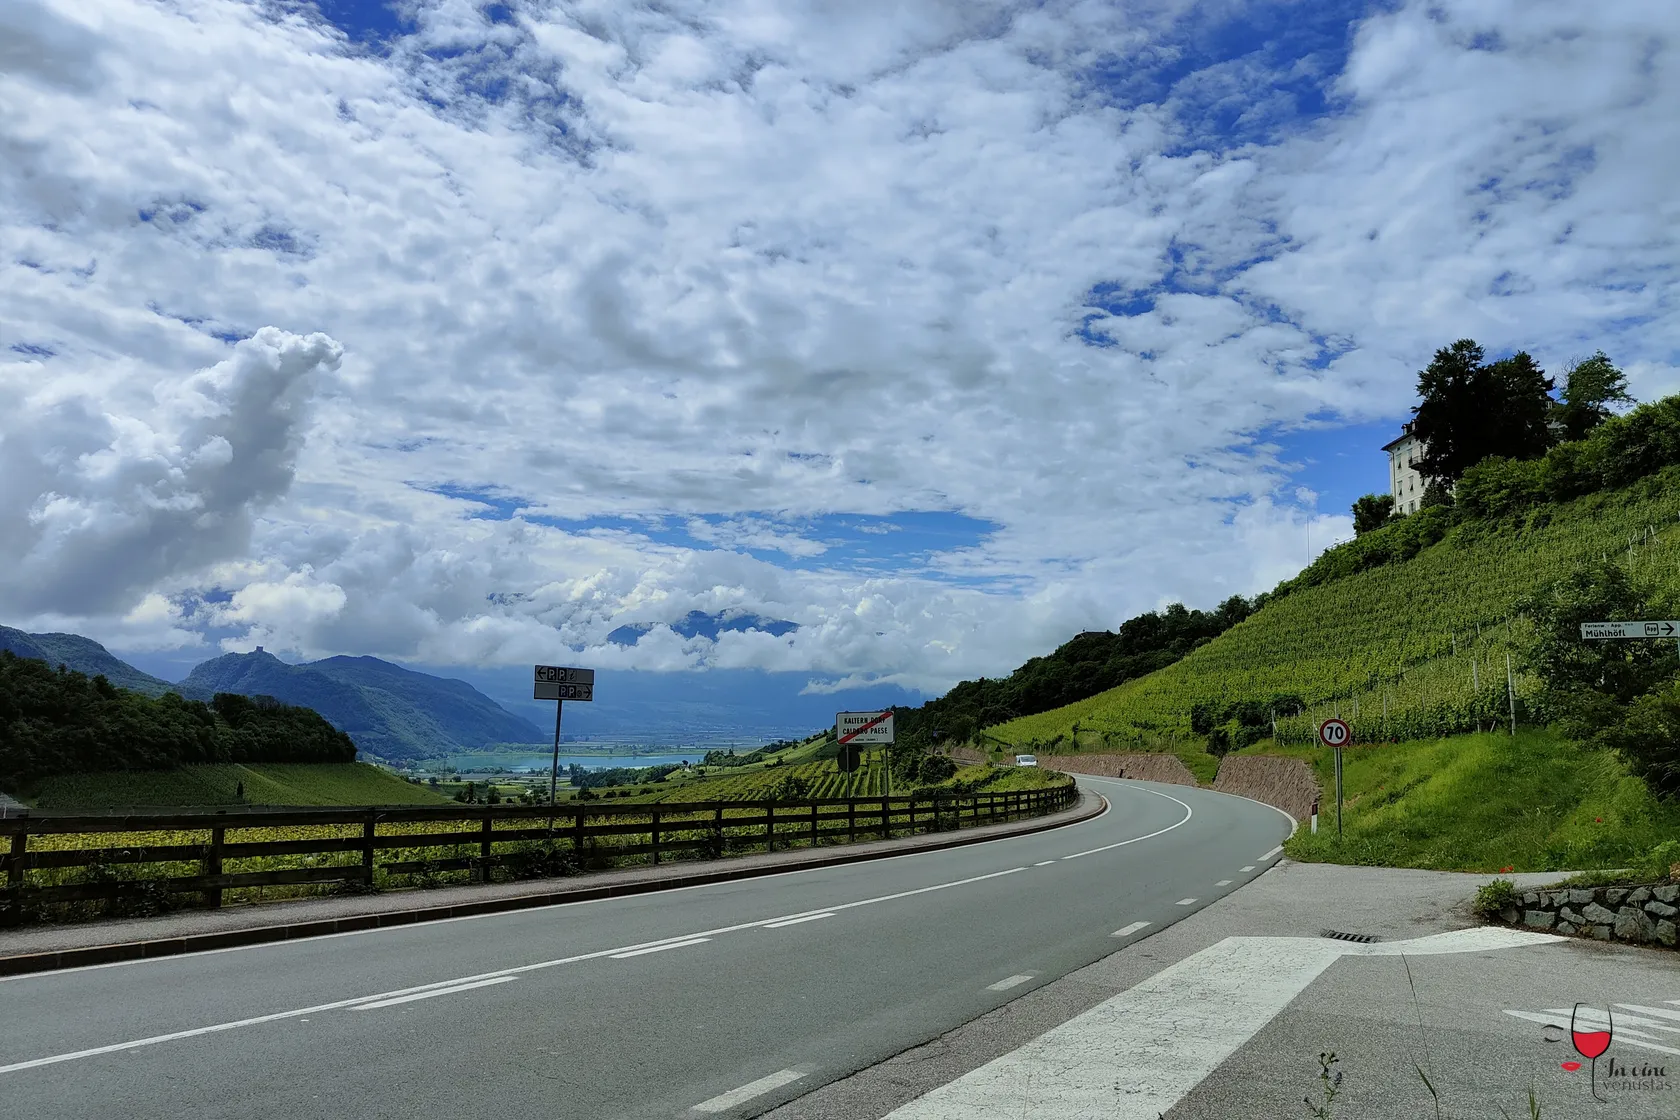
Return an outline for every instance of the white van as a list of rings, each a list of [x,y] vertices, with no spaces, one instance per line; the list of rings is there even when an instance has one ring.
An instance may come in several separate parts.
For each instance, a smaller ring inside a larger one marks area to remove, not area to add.
[[[1015,756],[1015,765],[1025,767],[1037,767],[1038,763],[1035,755],[1029,754],[1019,754]]]

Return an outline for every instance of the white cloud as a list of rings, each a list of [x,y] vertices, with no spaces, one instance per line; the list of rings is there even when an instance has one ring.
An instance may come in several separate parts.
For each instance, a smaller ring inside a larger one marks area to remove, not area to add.
[[[1198,604],[1271,586],[1348,528],[1289,504],[1295,485],[1255,435],[1323,415],[1396,416],[1433,347],[1472,334],[1493,350],[1525,345],[1551,366],[1601,345],[1630,370],[1637,391],[1673,384],[1679,8],[1483,0],[1407,5],[1359,24],[1331,116],[1230,151],[1190,150],[1180,110],[1191,96],[1270,119],[1280,111],[1255,58],[1222,63],[1132,107],[1103,97],[1090,78],[1187,50],[1171,31],[1184,6],[921,4],[838,11],[822,4],[521,4],[515,24],[490,25],[470,3],[416,3],[419,32],[383,57],[357,51],[319,22],[223,0],[21,0],[0,20],[0,512],[0,612],[18,624],[49,617],[137,644],[194,632],[306,653],[365,652],[442,664],[540,659],[563,642],[605,666],[757,665],[930,686],[1005,669],[1071,635],[1179,597]],[[850,569],[798,526],[818,514],[891,514],[950,509],[998,526],[985,541],[881,572]],[[731,633],[715,645],[656,630],[630,651],[605,643],[614,626],[737,607],[801,623],[792,640]],[[1094,284],[1154,295],[1152,311],[1091,321],[1105,348],[1078,337]],[[520,518],[429,491],[454,487],[527,504]],[[681,548],[633,519],[667,517],[716,549]],[[155,605],[215,587],[233,599],[187,616]],[[802,560],[795,572],[730,551],[749,548]],[[628,518],[648,530],[576,527],[591,518]]]

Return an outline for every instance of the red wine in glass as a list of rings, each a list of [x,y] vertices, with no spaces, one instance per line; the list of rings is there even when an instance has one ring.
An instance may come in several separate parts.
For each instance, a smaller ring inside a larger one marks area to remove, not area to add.
[[[1612,1040],[1613,1032],[1613,1012],[1606,1008],[1606,1029],[1598,1029],[1595,1023],[1584,1023],[1580,1021],[1579,1010],[1582,1004],[1577,1003],[1572,1011],[1570,1035],[1576,1051],[1591,1062],[1590,1075],[1592,1079],[1593,1095],[1597,1098],[1596,1079],[1596,1058],[1606,1052]]]

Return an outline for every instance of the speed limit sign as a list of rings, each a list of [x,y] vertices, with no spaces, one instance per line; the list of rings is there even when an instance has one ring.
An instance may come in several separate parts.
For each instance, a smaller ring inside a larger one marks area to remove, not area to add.
[[[1348,724],[1338,718],[1333,718],[1323,722],[1319,729],[1319,738],[1324,745],[1331,747],[1341,747],[1347,745],[1351,739],[1351,731]]]

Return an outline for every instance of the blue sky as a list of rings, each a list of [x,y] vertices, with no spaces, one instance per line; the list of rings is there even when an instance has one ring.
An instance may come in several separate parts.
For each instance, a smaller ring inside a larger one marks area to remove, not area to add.
[[[1,144],[18,155],[0,177],[0,622],[87,633],[146,664],[178,666],[258,645],[297,661],[347,652],[491,676],[562,657],[613,673],[763,682],[764,708],[877,688],[934,693],[1174,600],[1200,605],[1268,589],[1351,529],[1348,505],[1386,481],[1381,447],[1409,414],[1416,374],[1436,347],[1471,336],[1495,355],[1526,347],[1551,371],[1602,346],[1645,400],[1679,389],[1674,226],[1680,8],[1538,0],[904,4],[870,8],[782,5],[768,22],[750,0],[453,0],[265,5],[235,0],[20,0],[0,11],[0,36],[25,45],[0,76]],[[791,621],[788,633],[671,631],[693,611]],[[633,647],[609,639],[625,625],[648,630]]]

